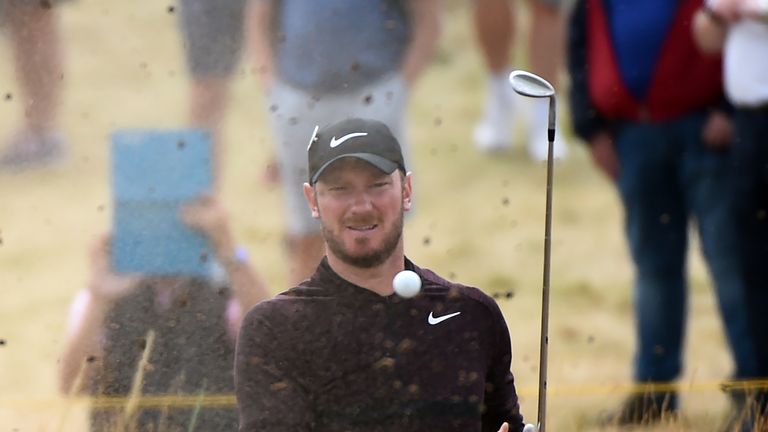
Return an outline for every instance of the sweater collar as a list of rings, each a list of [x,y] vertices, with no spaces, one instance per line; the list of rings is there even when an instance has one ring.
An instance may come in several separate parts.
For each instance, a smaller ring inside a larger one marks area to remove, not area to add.
[[[375,292],[348,281],[342,277],[332,269],[328,262],[327,257],[323,257],[315,273],[310,280],[313,284],[327,289],[334,292],[334,296],[348,296],[354,298],[368,299],[373,301],[392,302],[397,302],[401,301],[400,297],[393,293],[387,296],[382,296]],[[415,272],[421,276],[421,271],[413,262],[406,257],[404,264],[405,270],[410,270]]]

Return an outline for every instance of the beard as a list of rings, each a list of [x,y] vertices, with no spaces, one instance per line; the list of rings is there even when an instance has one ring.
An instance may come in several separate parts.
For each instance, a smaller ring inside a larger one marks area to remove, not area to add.
[[[346,248],[342,240],[322,223],[322,234],[329,250],[338,258],[343,262],[349,265],[360,268],[372,268],[382,264],[391,256],[396,249],[402,237],[404,222],[404,213],[402,208],[398,216],[389,230],[384,233],[384,238],[380,247],[363,253],[354,253]]]

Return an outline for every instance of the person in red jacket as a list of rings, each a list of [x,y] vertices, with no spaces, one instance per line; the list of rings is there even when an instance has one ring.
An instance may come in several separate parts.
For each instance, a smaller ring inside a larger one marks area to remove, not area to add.
[[[636,271],[634,294],[637,331],[634,379],[637,383],[671,384],[681,373],[686,316],[686,282],[685,267],[690,220],[696,220],[704,256],[712,275],[735,366],[734,377],[740,379],[755,376],[756,362],[747,319],[744,286],[734,223],[728,157],[732,131],[723,96],[720,57],[702,54],[693,41],[690,24],[702,0],[580,0],[575,7],[569,22],[568,66],[572,81],[570,100],[575,131],[589,146],[594,163],[616,184],[626,214],[626,234]],[[661,390],[635,394],[603,420],[616,424],[650,423],[675,414],[678,409],[677,392]]]

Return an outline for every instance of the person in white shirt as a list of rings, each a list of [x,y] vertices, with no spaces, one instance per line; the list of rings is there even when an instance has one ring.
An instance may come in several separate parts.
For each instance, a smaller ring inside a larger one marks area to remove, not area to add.
[[[696,40],[701,49],[709,53],[723,52],[725,92],[734,107],[735,141],[731,152],[733,175],[733,198],[736,203],[735,223],[739,230],[739,243],[744,265],[743,269],[746,280],[747,312],[756,353],[757,378],[765,380],[768,375],[768,316],[764,312],[768,302],[768,266],[764,265],[768,258],[768,148],[768,0],[710,0],[701,8],[695,18],[693,29]],[[727,430],[752,430],[754,421],[768,413],[768,389],[756,387],[754,392],[730,391],[733,401],[744,408],[741,413],[733,413],[742,419],[733,418]],[[753,401],[746,400],[751,396]]]

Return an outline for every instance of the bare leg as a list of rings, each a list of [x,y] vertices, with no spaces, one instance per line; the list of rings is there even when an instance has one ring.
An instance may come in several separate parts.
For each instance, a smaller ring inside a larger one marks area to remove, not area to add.
[[[475,145],[480,151],[487,152],[506,151],[512,144],[510,123],[513,117],[513,99],[507,81],[510,55],[514,44],[515,16],[510,0],[476,0],[474,12],[474,24],[481,51],[488,69],[488,94],[483,116],[474,129],[473,138]]]
[[[537,0],[529,0],[531,19],[528,42],[530,63],[532,71],[549,81],[559,91],[560,73],[563,62],[564,26],[559,7],[546,4]],[[533,103],[528,124],[528,149],[530,157],[534,160],[547,160],[547,145],[546,126],[548,115],[548,105],[545,99],[533,101]],[[554,147],[554,157],[558,159],[564,159],[568,152],[563,133],[557,135]]]
[[[299,283],[313,274],[325,253],[324,242],[320,233],[297,236],[292,236],[288,240],[289,266],[290,264],[289,275],[290,283],[294,285]]]
[[[57,117],[63,79],[62,56],[59,38],[59,27],[58,18],[54,9],[36,4],[16,4],[16,2],[4,2],[4,9],[8,23],[16,74],[20,89],[19,100],[23,103],[24,115],[24,124],[20,131],[11,137],[0,155],[0,169],[20,170],[49,166],[61,160],[67,150],[63,137],[57,132],[58,122]]]
[[[14,54],[16,73],[21,89],[25,112],[26,126],[30,131],[43,132],[54,130],[57,125],[57,112],[61,91],[61,83],[63,79],[62,56],[59,38],[59,29],[58,18],[54,9],[33,5],[17,5],[13,2],[6,2],[5,8],[9,25]]]
[[[209,130],[212,134],[213,152],[213,165],[215,184],[219,183],[224,150],[221,138],[221,123],[227,108],[229,97],[229,79],[220,77],[199,77],[192,79],[190,97],[190,121],[192,125]]]
[[[530,61],[533,70],[558,88],[560,70],[564,57],[563,46],[563,23],[559,8],[543,4],[534,0],[529,2],[531,9],[531,21],[529,45]]]
[[[492,74],[505,72],[509,65],[509,60],[513,43],[514,29],[514,12],[509,0],[476,0],[474,11],[474,26],[483,56],[487,66]]]

